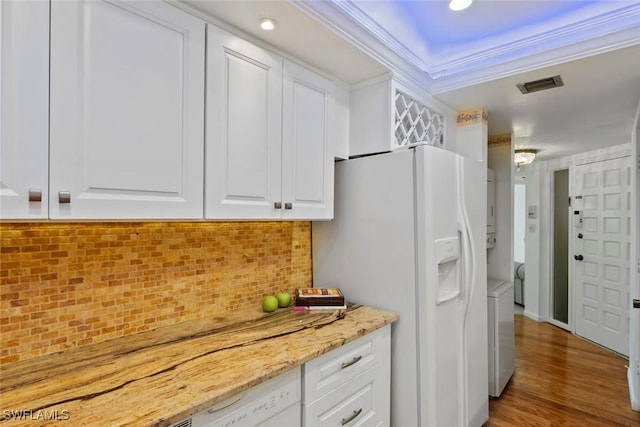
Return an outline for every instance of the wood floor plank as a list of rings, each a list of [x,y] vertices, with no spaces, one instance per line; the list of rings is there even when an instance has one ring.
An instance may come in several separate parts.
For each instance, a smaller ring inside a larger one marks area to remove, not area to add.
[[[550,324],[537,322],[517,314],[515,321],[516,371],[500,398],[490,400],[490,418],[484,427],[508,427],[512,426],[539,427],[574,426],[578,427],[625,426],[640,426],[640,413],[633,411],[630,406],[627,382],[627,360]]]

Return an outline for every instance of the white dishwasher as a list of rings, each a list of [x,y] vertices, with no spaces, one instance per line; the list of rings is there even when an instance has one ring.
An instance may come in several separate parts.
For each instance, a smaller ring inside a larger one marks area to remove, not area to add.
[[[488,320],[489,374],[489,395],[493,397],[499,397],[515,370],[515,347],[514,324],[514,293],[513,282],[496,279],[487,279],[488,299]]]
[[[220,402],[181,421],[170,425],[170,427],[283,427],[299,427],[301,423],[301,368],[297,367],[289,371]]]

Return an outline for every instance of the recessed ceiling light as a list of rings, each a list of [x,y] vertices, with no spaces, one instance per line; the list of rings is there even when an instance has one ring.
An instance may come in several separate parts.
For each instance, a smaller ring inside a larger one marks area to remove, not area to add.
[[[273,30],[275,28],[276,24],[275,20],[274,20],[270,18],[262,18],[260,21],[260,28],[267,31]]]
[[[451,0],[449,3],[449,8],[454,11],[460,11],[465,9],[469,7],[471,4],[473,0]]]

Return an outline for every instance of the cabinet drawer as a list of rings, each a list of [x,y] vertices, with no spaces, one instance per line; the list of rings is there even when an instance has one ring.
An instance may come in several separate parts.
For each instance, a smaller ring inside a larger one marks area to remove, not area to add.
[[[380,329],[315,359],[305,364],[303,368],[304,374],[304,403],[309,405],[361,373],[381,362],[390,358],[390,324]]]
[[[344,427],[387,426],[389,422],[389,376],[384,363],[380,363],[351,379],[319,400],[303,408],[304,427]]]

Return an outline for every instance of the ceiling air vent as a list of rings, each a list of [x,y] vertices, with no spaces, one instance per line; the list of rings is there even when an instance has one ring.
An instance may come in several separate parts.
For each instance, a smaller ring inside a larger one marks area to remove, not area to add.
[[[560,74],[555,76],[541,79],[524,83],[521,83],[516,85],[522,94],[526,94],[534,92],[563,86],[563,82]]]

